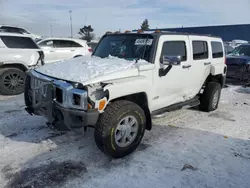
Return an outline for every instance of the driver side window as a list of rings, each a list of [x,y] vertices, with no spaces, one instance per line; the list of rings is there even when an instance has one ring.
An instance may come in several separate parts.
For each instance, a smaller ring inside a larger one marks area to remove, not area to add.
[[[181,61],[186,61],[187,59],[187,54],[186,45],[185,41],[167,41],[163,43],[163,45],[161,55],[161,59],[163,58],[163,54],[165,56],[181,56]]]

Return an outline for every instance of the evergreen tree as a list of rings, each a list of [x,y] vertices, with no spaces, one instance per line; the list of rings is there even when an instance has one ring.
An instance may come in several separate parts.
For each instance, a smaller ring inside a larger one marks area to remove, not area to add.
[[[82,36],[80,38],[84,40],[87,40],[89,42],[94,38],[94,34],[93,32],[94,30],[91,26],[90,24],[89,26],[85,26],[82,28],[79,29],[81,30],[77,33]]]
[[[146,19],[142,22],[141,29],[141,30],[145,31],[149,29],[149,27],[148,20]]]

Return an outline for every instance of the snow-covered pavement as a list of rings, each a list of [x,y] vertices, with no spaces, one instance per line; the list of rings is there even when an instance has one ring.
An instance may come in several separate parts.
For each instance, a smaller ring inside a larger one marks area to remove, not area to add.
[[[28,115],[24,110],[23,96],[9,97],[0,96],[0,187],[13,188],[42,188],[46,187],[75,188],[114,188],[135,188],[139,187],[148,188],[177,188],[181,187],[186,188],[218,187],[250,188],[250,114],[250,89],[237,86],[231,86],[223,90],[220,106],[215,112],[205,113],[193,109],[176,111],[171,113],[165,118],[154,120],[153,131],[147,132],[141,144],[136,152],[122,159],[115,160],[107,157],[96,146],[93,137],[93,130],[89,129],[85,134],[83,130],[76,132],[70,132],[60,136],[46,127],[44,118]]]

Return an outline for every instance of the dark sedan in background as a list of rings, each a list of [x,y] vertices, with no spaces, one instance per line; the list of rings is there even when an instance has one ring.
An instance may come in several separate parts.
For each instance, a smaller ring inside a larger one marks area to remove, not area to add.
[[[230,78],[235,78],[240,80],[249,82],[250,80],[250,44],[242,44],[234,49],[231,53],[228,54],[226,58],[227,70],[227,77]]]

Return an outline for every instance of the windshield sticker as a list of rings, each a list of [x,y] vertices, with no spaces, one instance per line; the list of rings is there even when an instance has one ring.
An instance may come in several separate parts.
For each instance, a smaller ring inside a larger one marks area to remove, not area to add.
[[[54,44],[53,43],[53,41],[49,41],[45,44],[50,45]]]
[[[135,44],[136,45],[152,45],[153,39],[136,39]]]

